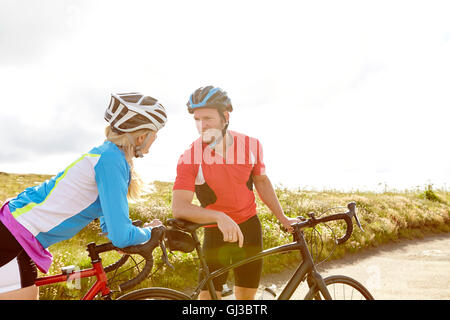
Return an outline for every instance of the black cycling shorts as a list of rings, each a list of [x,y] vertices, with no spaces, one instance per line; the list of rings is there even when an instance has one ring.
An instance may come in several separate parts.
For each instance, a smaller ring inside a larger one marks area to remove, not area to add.
[[[244,237],[243,247],[241,249],[237,243],[224,242],[222,232],[216,227],[211,227],[205,228],[203,244],[202,247],[210,273],[214,271],[248,257],[253,256],[262,251],[263,247],[262,230],[259,218],[256,215],[239,225]],[[258,288],[262,271],[263,261],[262,259],[243,265],[234,269],[234,276],[235,280],[234,285],[247,288]],[[213,279],[214,286],[217,291],[221,291],[228,277],[228,271],[226,273]],[[202,290],[207,290],[206,284]],[[200,280],[202,276],[200,273]]]
[[[0,223],[0,293],[11,291],[34,285],[37,274],[37,268],[35,264],[15,238],[1,221]]]

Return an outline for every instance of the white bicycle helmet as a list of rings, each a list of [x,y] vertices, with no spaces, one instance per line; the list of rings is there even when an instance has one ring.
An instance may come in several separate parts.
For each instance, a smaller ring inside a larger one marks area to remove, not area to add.
[[[113,132],[126,135],[131,143],[134,147],[135,157],[143,157],[142,148],[152,136],[149,133],[142,145],[136,146],[134,139],[131,137],[130,133],[141,129],[148,129],[152,131],[157,131],[163,127],[167,121],[167,117],[165,109],[157,100],[149,96],[145,96],[139,93],[134,92],[130,93],[112,94],[111,100],[109,106],[105,112],[104,118],[110,125]]]
[[[163,127],[167,121],[167,117],[165,109],[157,100],[149,96],[145,96],[141,93],[134,92],[130,93],[126,93],[112,94],[111,100],[109,106],[105,112],[104,118],[110,125],[113,131],[117,133],[124,133],[133,132],[142,129],[149,129],[153,131],[157,131]]]

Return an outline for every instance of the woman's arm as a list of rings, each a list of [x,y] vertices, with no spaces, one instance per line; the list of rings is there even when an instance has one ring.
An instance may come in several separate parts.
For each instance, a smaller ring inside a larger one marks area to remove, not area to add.
[[[133,225],[129,215],[129,209],[127,197],[128,187],[128,180],[127,182],[128,172],[125,163],[123,162],[113,154],[103,154],[95,167],[95,175],[103,218],[101,219],[103,231],[108,231],[108,237],[115,246],[121,248],[142,243],[151,238],[151,228],[140,228]]]

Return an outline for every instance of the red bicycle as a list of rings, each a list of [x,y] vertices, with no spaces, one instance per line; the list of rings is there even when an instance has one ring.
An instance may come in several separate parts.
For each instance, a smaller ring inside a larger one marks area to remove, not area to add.
[[[96,281],[81,300],[92,300],[100,293],[103,300],[111,300],[113,293],[118,292],[112,290],[108,282],[107,273],[116,270],[126,263],[131,254],[137,254],[144,258],[145,264],[141,271],[133,278],[124,282],[119,285],[120,292],[128,290],[137,285],[148,277],[153,268],[153,258],[152,253],[155,248],[161,246],[164,261],[169,267],[174,268],[168,260],[163,238],[164,240],[165,226],[153,227],[151,238],[145,243],[124,248],[117,248],[110,242],[98,245],[94,243],[88,243],[87,248],[92,265],[92,268],[77,271],[76,266],[69,266],[62,268],[61,274],[37,278],[35,282],[36,286],[43,286],[56,283],[76,281],[82,278],[96,277]],[[116,262],[104,268],[99,254],[114,250],[118,250],[124,253],[122,257]],[[142,224],[139,220],[132,223],[138,225]]]

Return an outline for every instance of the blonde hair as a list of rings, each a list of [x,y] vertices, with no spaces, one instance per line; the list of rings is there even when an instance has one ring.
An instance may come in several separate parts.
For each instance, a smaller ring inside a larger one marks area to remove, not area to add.
[[[127,196],[128,200],[139,200],[143,193],[144,189],[144,184],[142,180],[134,168],[133,158],[135,157],[135,146],[131,142],[129,138],[126,134],[122,134],[113,132],[109,124],[105,129],[106,140],[111,142],[115,144],[124,152],[126,160],[130,167],[131,176],[131,180],[129,186]],[[128,133],[134,141],[138,136],[145,134],[151,133],[151,130],[147,129],[142,129],[134,132]]]

